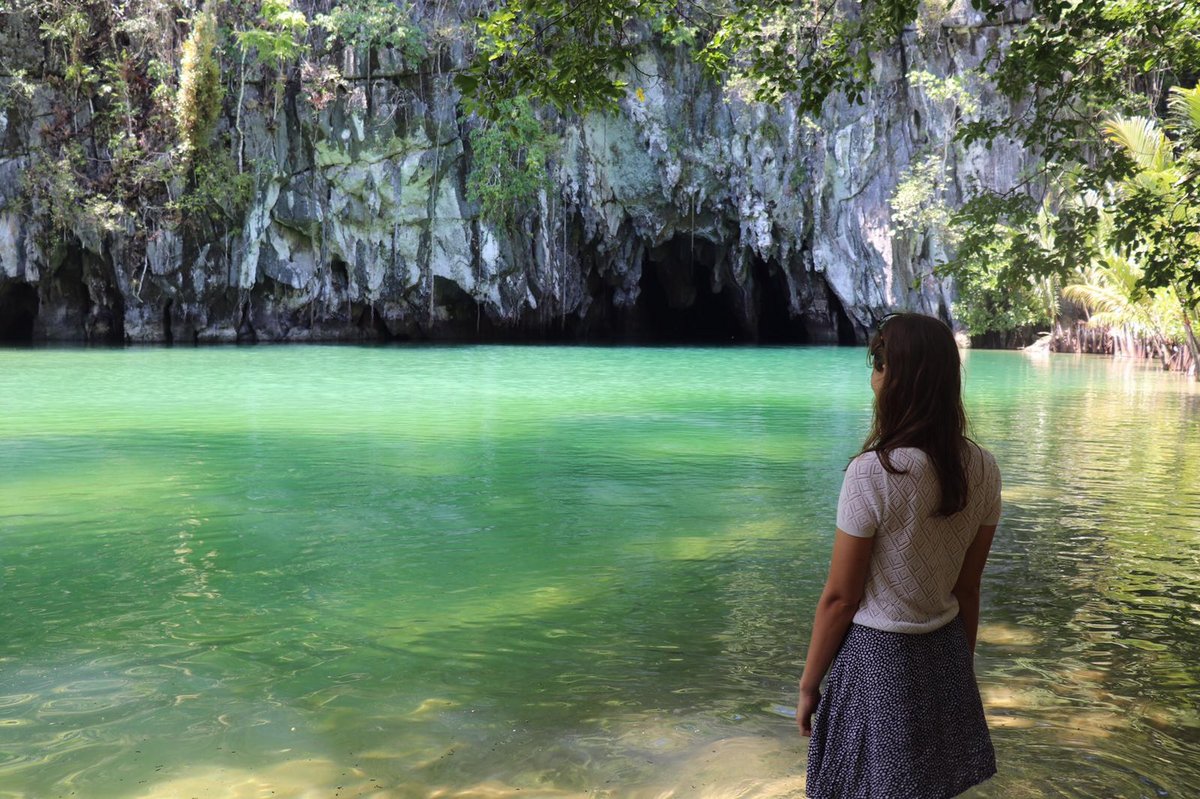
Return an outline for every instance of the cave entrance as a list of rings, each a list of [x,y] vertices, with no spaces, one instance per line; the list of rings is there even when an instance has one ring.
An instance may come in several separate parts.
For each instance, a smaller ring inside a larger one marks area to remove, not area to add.
[[[717,247],[707,240],[683,235],[651,250],[643,264],[635,315],[634,337],[642,343],[655,344],[724,344],[752,342],[754,338],[753,330],[743,323],[741,291],[727,284],[718,292],[713,293],[711,276],[719,261]]]
[[[112,264],[82,247],[77,239],[56,248],[47,282],[43,289],[48,314],[43,325],[45,335],[51,339],[74,340],[81,339],[89,343],[120,345],[125,342],[124,319],[125,312],[124,299],[118,288]]]
[[[855,346],[858,342],[854,326],[845,311],[844,307],[834,291],[830,287],[828,293],[830,310],[836,324],[837,344],[843,346]]]
[[[435,275],[433,279],[433,302],[444,318],[427,334],[432,335],[434,329],[438,338],[454,341],[491,341],[500,338],[497,331],[478,300],[452,280]]]
[[[802,317],[792,315],[789,301],[790,291],[784,271],[774,259],[768,262],[756,258],[752,265],[751,273],[755,310],[757,341],[762,344],[793,345],[810,343],[810,337]]]
[[[14,282],[0,285],[0,344],[28,344],[33,342],[34,323],[39,309],[39,298],[33,286],[25,282]]]

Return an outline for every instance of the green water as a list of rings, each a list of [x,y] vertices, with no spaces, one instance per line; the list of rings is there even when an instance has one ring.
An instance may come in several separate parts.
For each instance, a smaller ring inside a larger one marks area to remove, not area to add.
[[[862,349],[260,348],[0,351],[0,797],[57,797],[799,797],[806,749],[789,716],[812,612],[827,566],[840,472],[869,422],[868,374]],[[1200,390],[1182,378],[1123,362],[974,351],[967,359],[968,404],[977,437],[995,451],[1005,474],[1005,514],[985,583],[977,668],[1002,771],[976,797],[1198,797],[1200,786]]]

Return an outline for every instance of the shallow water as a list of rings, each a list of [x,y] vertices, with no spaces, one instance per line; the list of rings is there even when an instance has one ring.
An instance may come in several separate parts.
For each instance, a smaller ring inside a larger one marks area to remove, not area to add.
[[[0,797],[687,797],[783,797],[801,794],[805,748],[790,717],[812,610],[826,571],[840,473],[869,422],[868,372],[861,349],[697,349],[256,347],[248,349],[0,350]],[[1005,513],[985,582],[977,669],[1002,769],[975,797],[1200,797],[1200,390],[1183,378],[1122,361],[973,351],[966,362],[969,408],[977,437],[995,451],[1005,474]]]

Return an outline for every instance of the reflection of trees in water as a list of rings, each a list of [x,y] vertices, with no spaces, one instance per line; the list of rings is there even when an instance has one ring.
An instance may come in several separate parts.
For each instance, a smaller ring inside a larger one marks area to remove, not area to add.
[[[1044,373],[1056,365],[1028,366],[1008,387],[1014,400],[978,417],[984,440],[1002,442],[996,449],[1005,472],[1005,516],[994,553],[987,619],[996,620],[997,630],[981,629],[980,670],[985,698],[1002,739],[1014,727],[1013,739],[1046,747],[1047,767],[1061,758],[1068,773],[1078,769],[1065,761],[1082,753],[1095,760],[1104,779],[1132,779],[1130,767],[1110,760],[1117,750],[1111,739],[1120,735],[1122,754],[1143,771],[1169,751],[1200,744],[1196,697],[1200,681],[1200,632],[1194,622],[1200,599],[1195,551],[1200,534],[1196,513],[1200,472],[1196,394],[1183,382],[1172,392],[1170,378],[1130,363],[1071,360],[1061,381]],[[1168,766],[1154,777],[1176,791],[1187,773]],[[1119,796],[1122,792],[1098,779],[1095,789]],[[1029,634],[1004,635],[1014,627]]]

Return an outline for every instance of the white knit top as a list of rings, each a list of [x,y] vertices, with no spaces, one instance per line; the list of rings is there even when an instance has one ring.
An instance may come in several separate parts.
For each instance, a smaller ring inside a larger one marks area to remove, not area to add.
[[[951,594],[968,548],[981,525],[998,524],[1001,508],[1001,477],[993,455],[975,445],[967,444],[968,497],[965,509],[949,517],[935,515],[941,494],[934,466],[921,449],[901,448],[891,451],[891,464],[908,474],[890,474],[884,469],[876,453],[866,452],[854,459],[847,470],[838,503],[837,528],[855,537],[876,537],[863,596],[853,622],[877,629],[913,634],[934,631],[955,618],[958,612],[958,600]]]

